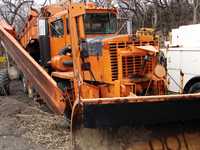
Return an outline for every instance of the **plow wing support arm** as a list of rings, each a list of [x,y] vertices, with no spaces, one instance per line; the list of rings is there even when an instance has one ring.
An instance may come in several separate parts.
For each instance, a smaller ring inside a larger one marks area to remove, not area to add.
[[[3,45],[12,58],[20,68],[22,71],[27,77],[37,91],[51,109],[54,113],[58,115],[62,115],[65,111],[66,103],[61,90],[57,87],[56,83],[34,59],[30,56],[14,38],[1,26],[0,27],[0,34],[2,42]]]

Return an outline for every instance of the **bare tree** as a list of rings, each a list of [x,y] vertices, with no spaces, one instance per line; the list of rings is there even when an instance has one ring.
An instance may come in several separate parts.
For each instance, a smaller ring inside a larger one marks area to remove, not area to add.
[[[14,4],[12,0],[2,0],[3,4],[4,3],[0,9],[0,12],[3,18],[11,25],[13,25],[13,24],[17,15],[18,16],[23,20],[21,21],[25,21],[22,15],[20,14],[19,13],[20,8],[22,8],[22,6],[28,3],[31,3],[32,5],[33,1],[31,0],[32,1],[27,0],[29,1],[15,1]],[[8,17],[9,15],[9,19]]]
[[[15,0],[17,1],[9,0],[2,0],[0,7],[0,14],[1,18],[5,20],[9,25],[13,26],[14,25],[17,29],[21,28],[18,26],[23,26],[25,23],[28,17],[28,12],[31,4],[33,4],[33,0]]]
[[[192,23],[198,23],[199,14],[200,10],[199,11],[200,0],[118,0],[119,4],[118,12],[119,24],[119,29],[123,25],[125,21],[129,19],[132,20],[133,28],[134,33],[137,29],[146,27],[155,29],[154,30],[163,32],[166,31],[170,31],[171,29],[179,27],[181,25]],[[19,24],[23,24],[28,16],[28,9],[33,2],[33,0],[15,0],[17,1],[9,0],[3,0],[0,3],[0,17],[6,20],[10,25],[14,25],[19,26]],[[110,8],[111,0],[92,0],[97,9],[100,5],[104,8]],[[89,1],[85,0],[73,0],[75,1],[82,2],[86,4]],[[43,5],[46,5],[47,2],[51,3],[51,0],[45,0]],[[61,0],[56,0],[59,1]]]
[[[199,0],[193,0],[193,24],[196,24],[198,21],[197,15],[199,6],[200,4]]]

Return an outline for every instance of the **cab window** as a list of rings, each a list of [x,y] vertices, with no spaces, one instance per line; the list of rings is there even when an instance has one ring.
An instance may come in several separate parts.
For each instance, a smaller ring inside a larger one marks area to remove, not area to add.
[[[51,36],[54,37],[58,37],[64,35],[63,22],[63,20],[61,19],[54,21],[50,23],[51,32]]]

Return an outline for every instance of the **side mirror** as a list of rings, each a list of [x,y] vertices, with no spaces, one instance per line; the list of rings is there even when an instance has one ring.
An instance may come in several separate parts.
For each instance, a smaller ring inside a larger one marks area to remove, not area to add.
[[[46,35],[46,23],[44,19],[40,19],[42,20],[38,20],[38,36],[42,36]]]

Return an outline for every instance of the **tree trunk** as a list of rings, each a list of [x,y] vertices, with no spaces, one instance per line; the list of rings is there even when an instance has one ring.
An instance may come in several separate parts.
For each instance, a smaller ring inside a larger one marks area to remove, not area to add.
[[[153,20],[153,29],[156,30],[157,30],[158,22],[158,0],[153,0],[153,7],[154,11]]]
[[[194,0],[193,3],[193,24],[197,24],[198,20],[197,22],[197,12],[199,3],[198,0]]]

